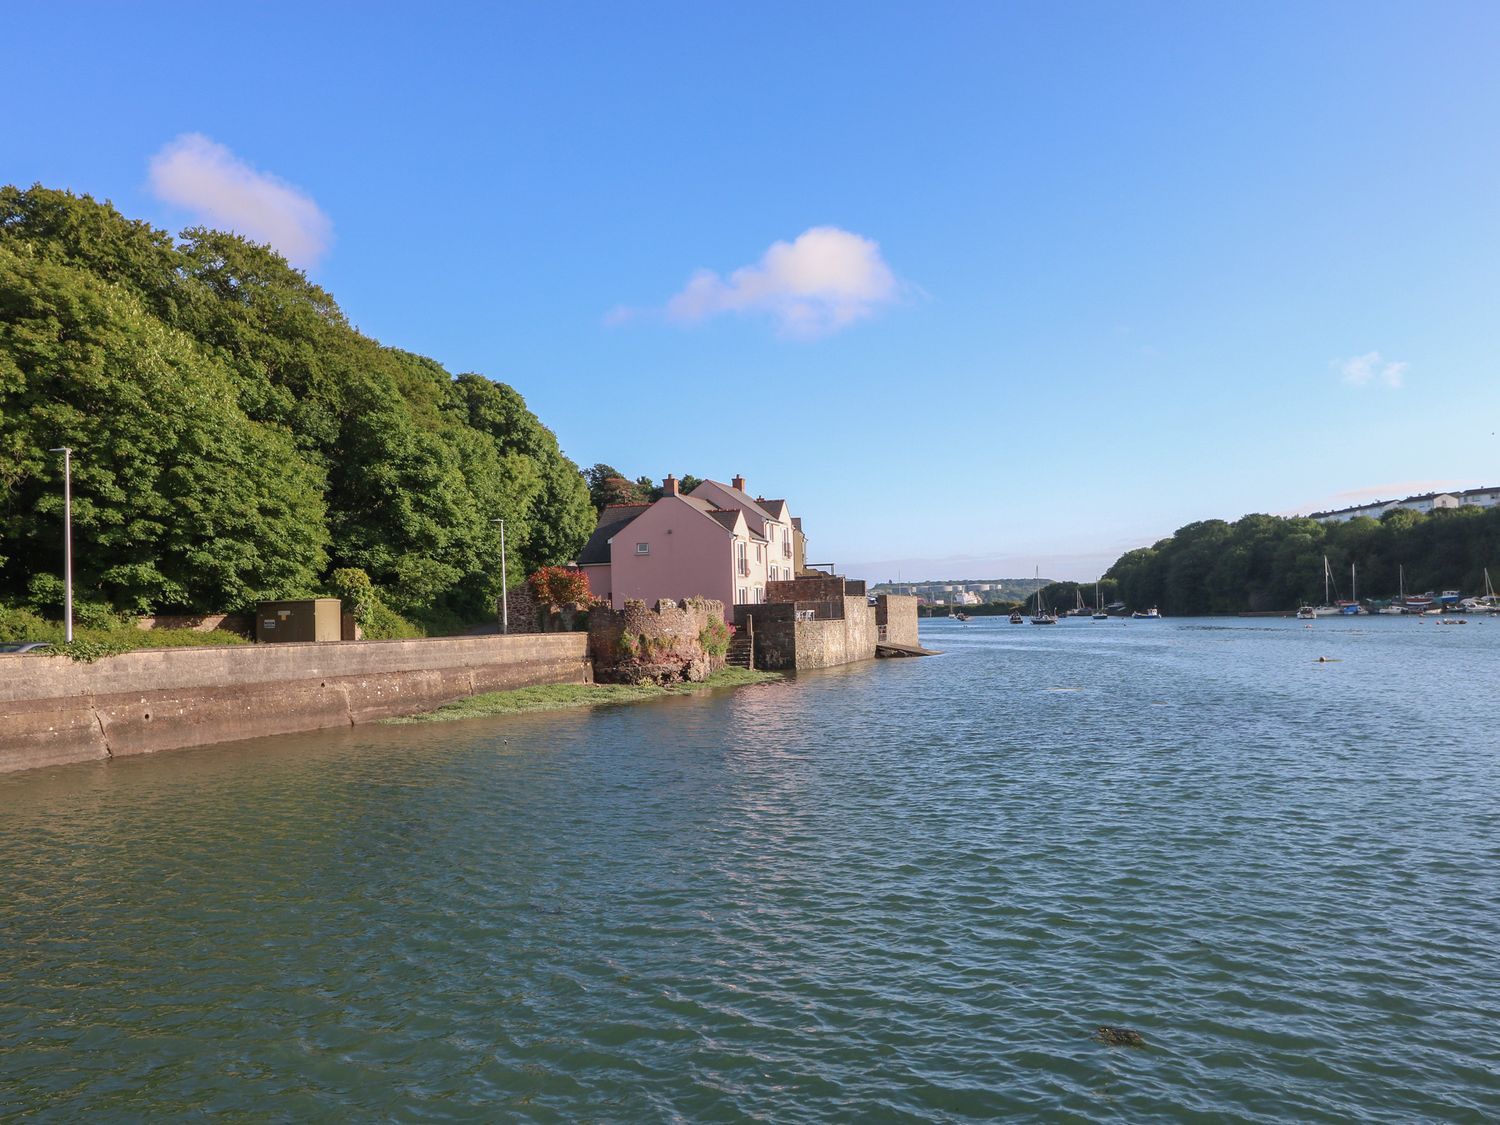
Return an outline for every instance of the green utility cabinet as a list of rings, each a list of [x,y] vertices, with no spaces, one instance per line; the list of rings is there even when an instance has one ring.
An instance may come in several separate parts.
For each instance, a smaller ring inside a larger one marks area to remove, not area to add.
[[[263,643],[308,642],[336,642],[342,640],[342,624],[341,601],[336,598],[311,599],[264,602],[260,603],[256,621],[256,640]]]

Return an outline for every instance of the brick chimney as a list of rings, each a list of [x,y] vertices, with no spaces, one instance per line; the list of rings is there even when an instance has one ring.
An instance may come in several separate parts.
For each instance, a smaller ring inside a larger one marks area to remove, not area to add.
[[[745,477],[738,475],[732,479],[732,487],[737,490],[743,492],[745,491]]]
[[[663,496],[674,496],[679,495],[679,480],[674,476],[669,474],[663,481]]]

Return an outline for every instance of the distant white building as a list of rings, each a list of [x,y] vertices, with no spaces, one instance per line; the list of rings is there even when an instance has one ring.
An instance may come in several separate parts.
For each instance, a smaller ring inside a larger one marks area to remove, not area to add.
[[[1404,499],[1375,501],[1346,508],[1312,513],[1307,517],[1325,523],[1346,522],[1363,516],[1378,519],[1388,510],[1404,509],[1425,513],[1440,509],[1454,509],[1467,506],[1490,508],[1500,506],[1500,487],[1484,487],[1454,492],[1429,493],[1410,496]]]

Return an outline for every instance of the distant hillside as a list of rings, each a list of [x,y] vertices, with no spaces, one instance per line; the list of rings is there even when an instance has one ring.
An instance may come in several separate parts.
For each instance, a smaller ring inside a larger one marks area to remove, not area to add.
[[[594,512],[583,477],[515,390],[473,373],[454,378],[434,360],[380,345],[351,326],[332,298],[269,248],[202,227],[184,231],[180,242],[93,199],[38,187],[0,187],[0,601],[52,609],[59,601],[62,497],[59,445],[73,447],[76,583],[81,601],[128,611],[240,609],[260,599],[324,592],[334,567],[365,569],[386,602],[400,609],[478,615],[498,592],[500,540],[494,519],[505,518],[510,575],[571,558],[593,528]]]
[[[1473,506],[1424,514],[1407,510],[1391,510],[1380,519],[1362,518],[1327,525],[1308,518],[1250,515],[1231,523],[1215,519],[1187,525],[1154,545],[1125,553],[1106,573],[1125,602],[1138,609],[1155,604],[1168,614],[1224,613],[1289,609],[1324,599],[1323,559],[1326,555],[1336,583],[1335,596],[1350,596],[1351,563],[1356,569],[1360,597],[1389,598],[1398,592],[1399,568],[1404,567],[1407,592],[1456,588],[1469,593],[1482,592],[1484,568],[1500,579],[1500,508],[1483,509]]]
[[[1021,601],[1028,597],[1037,589],[1047,585],[1053,580],[1042,578],[998,578],[994,579],[954,579],[917,582],[883,582],[870,587],[870,593],[895,593],[913,595],[924,598],[930,602],[947,604],[955,593],[973,594],[983,603]]]

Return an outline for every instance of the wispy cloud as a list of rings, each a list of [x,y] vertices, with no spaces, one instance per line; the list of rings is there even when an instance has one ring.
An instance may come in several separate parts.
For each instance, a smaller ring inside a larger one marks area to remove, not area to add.
[[[771,245],[757,262],[731,271],[726,277],[706,268],[696,272],[682,289],[667,302],[664,311],[667,319],[683,323],[699,322],[726,313],[769,316],[783,335],[800,338],[825,336],[871,316],[900,297],[901,284],[882,256],[877,242],[834,226],[810,227],[791,242],[777,241]],[[621,307],[606,314],[606,323],[616,324],[640,315],[640,311]]]
[[[158,151],[150,161],[150,184],[156,197],[187,210],[206,225],[230,230],[255,241],[268,243],[300,267],[315,264],[332,242],[332,222],[311,198],[274,175],[257,170],[225,147],[200,133],[181,134]]]
[[[1341,360],[1331,361],[1331,365],[1338,371],[1343,382],[1348,385],[1359,387],[1382,385],[1392,389],[1398,389],[1403,386],[1409,363],[1401,361],[1387,361],[1377,350],[1362,355]]]

